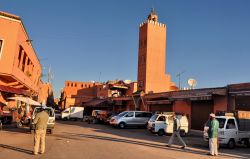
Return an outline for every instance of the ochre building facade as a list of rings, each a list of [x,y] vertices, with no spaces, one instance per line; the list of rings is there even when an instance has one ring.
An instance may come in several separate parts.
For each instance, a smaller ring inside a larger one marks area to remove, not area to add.
[[[24,26],[22,22],[20,17],[4,12],[0,12],[0,74],[0,101],[2,106],[5,105],[10,106],[15,103],[11,101],[8,101],[8,97],[20,95],[25,96],[37,98],[39,93],[40,87],[39,85],[42,72],[42,68],[40,62],[32,45],[31,40],[28,35],[27,31]]]

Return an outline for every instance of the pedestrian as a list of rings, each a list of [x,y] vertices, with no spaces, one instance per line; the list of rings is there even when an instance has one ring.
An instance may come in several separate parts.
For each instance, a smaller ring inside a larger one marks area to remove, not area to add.
[[[173,114],[173,119],[174,123],[173,128],[173,132],[168,142],[168,145],[166,146],[171,147],[172,144],[175,138],[176,135],[177,137],[182,144],[182,147],[181,148],[185,149],[186,147],[186,145],[182,138],[181,139],[180,132],[180,128],[181,124],[180,126],[180,121],[176,116],[176,114]]]
[[[213,113],[211,113],[210,116],[208,128],[209,146],[210,152],[207,154],[213,156],[217,156],[218,154],[218,135],[219,123],[217,119],[215,118],[215,114]]]
[[[34,120],[33,119],[33,124],[35,124],[35,128],[34,143],[34,155],[37,155],[40,147],[40,152],[42,155],[45,151],[45,139],[47,127],[47,124],[49,117],[48,113],[45,111],[46,107],[47,106],[43,106],[40,108],[42,108],[41,112],[37,113]]]

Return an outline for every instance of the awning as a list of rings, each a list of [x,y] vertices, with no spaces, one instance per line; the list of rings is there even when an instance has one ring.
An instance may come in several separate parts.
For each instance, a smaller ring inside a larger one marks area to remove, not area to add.
[[[192,101],[205,100],[212,100],[212,95],[205,95],[207,96],[203,96],[191,97],[190,100]]]
[[[94,99],[90,101],[85,103],[84,106],[98,106],[105,102],[107,102],[107,100],[101,99]]]
[[[131,100],[132,102],[132,97],[116,97],[111,99],[114,101],[130,101]]]
[[[119,85],[113,85],[109,88],[112,89],[128,89],[128,87],[127,86]]]
[[[154,104],[171,104],[171,101],[169,100],[157,100],[153,101],[147,101],[145,102],[149,105]]]
[[[0,85],[0,91],[9,93],[18,94],[25,95],[29,96],[30,94],[28,91],[21,89],[11,87],[2,85]]]
[[[243,90],[241,91],[232,91],[228,93],[231,95],[244,96],[250,96],[250,90]]]
[[[12,100],[14,100],[21,101],[30,105],[34,105],[39,106],[41,105],[39,102],[35,101],[30,98],[26,97],[11,97],[7,99]]]

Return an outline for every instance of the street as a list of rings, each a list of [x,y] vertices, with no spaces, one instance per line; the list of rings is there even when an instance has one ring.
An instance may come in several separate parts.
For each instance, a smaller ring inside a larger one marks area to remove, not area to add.
[[[87,124],[86,122],[74,121],[58,121],[53,135],[48,134],[46,138],[46,150],[45,154],[39,154],[35,156],[33,154],[33,135],[26,129],[10,128],[6,128],[0,131],[0,159],[12,158],[25,159],[33,158],[66,159],[83,159],[103,159],[107,158],[118,159],[132,159],[136,158],[151,159],[160,159],[190,158],[194,159],[207,158],[250,158],[250,152],[249,148],[245,148],[243,147],[232,150],[225,148],[220,148],[218,157],[210,157],[206,155],[208,149],[200,136],[190,134],[189,136],[183,138],[188,146],[188,148],[183,150],[178,145],[177,141],[174,146],[170,148],[165,146],[170,136],[165,136],[161,137],[150,133],[143,129],[130,128],[124,129],[119,129],[111,127],[107,125],[93,124]]]

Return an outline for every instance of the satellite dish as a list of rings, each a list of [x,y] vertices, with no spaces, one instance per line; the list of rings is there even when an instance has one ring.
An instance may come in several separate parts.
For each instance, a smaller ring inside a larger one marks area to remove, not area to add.
[[[190,78],[188,81],[188,83],[192,90],[196,85],[197,83],[198,82],[194,79]]]
[[[126,84],[129,84],[133,81],[129,80],[124,80],[125,85]]]

